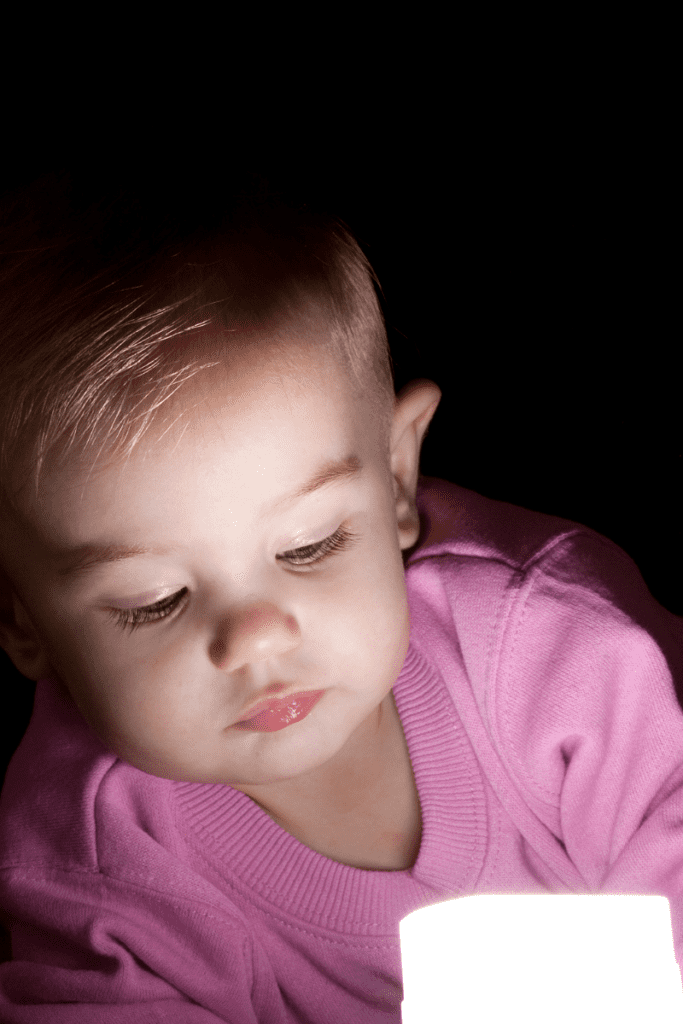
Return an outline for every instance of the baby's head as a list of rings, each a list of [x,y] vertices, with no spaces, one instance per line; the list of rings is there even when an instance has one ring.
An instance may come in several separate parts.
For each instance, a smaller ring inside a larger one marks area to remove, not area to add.
[[[386,335],[368,263],[344,224],[318,213],[277,202],[241,202],[213,226],[165,222],[145,206],[117,221],[117,203],[64,212],[44,184],[24,201],[28,210],[40,210],[32,237],[20,203],[4,228],[3,252],[11,251],[0,297],[3,356],[1,432],[3,646],[21,673],[36,680],[49,675],[65,688],[102,742],[126,761],[155,776],[247,788],[295,778],[331,762],[341,749],[380,714],[407,654],[409,624],[402,554],[416,543],[420,529],[415,500],[421,442],[441,394],[432,382],[417,381],[395,398]],[[293,724],[271,731],[273,715],[245,722],[257,701],[315,691],[323,694],[304,717],[305,699],[291,702]]]

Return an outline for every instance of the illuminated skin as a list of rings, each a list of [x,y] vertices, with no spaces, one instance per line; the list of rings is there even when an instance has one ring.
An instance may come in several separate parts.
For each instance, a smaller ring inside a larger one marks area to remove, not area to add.
[[[431,381],[413,381],[396,400],[389,466],[382,457],[367,405],[356,401],[341,369],[307,349],[298,354],[295,370],[274,351],[239,355],[229,366],[205,370],[174,396],[164,428],[154,426],[127,460],[96,469],[76,464],[47,473],[39,507],[26,504],[27,528],[3,554],[9,578],[15,582],[15,621],[3,625],[3,645],[21,673],[35,680],[51,674],[62,683],[103,743],[127,762],[154,776],[178,780],[228,784],[247,793],[274,816],[292,801],[324,792],[345,801],[354,784],[366,788],[401,727],[391,692],[408,650],[409,622],[402,551],[413,546],[420,530],[415,498],[421,441],[441,397]],[[233,728],[263,697],[320,689],[327,692],[304,719],[271,734]],[[110,543],[166,550],[108,563],[69,578],[58,572],[70,560],[59,551],[88,543]],[[358,455],[364,468],[357,476],[332,482],[287,507],[274,504],[307,482],[325,461]],[[333,536],[341,528],[355,537],[318,563],[298,567],[280,556]],[[184,595],[168,617],[123,629],[115,617],[180,593]]]

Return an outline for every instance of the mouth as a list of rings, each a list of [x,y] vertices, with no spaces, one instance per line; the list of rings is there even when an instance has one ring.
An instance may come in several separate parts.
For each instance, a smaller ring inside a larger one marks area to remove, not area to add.
[[[262,701],[253,707],[243,719],[234,724],[234,729],[262,732],[272,732],[281,730],[296,722],[300,721],[307,716],[326,691],[318,690],[294,693],[284,698]]]

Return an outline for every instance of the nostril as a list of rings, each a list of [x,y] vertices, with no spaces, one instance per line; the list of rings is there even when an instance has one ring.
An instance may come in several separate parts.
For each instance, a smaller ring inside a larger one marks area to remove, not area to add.
[[[294,647],[299,642],[300,634],[296,619],[290,614],[269,606],[252,607],[232,616],[221,625],[210,647],[211,661],[226,671],[234,671],[253,662],[260,662],[283,654]]]

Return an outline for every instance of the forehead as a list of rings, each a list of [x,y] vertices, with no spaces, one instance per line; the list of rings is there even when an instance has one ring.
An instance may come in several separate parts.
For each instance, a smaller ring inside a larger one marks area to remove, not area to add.
[[[324,445],[336,435],[362,433],[367,410],[352,387],[348,376],[336,359],[318,348],[303,344],[278,345],[270,340],[263,344],[251,344],[235,348],[226,356],[205,367],[165,403],[141,448],[150,451],[188,434],[206,439],[213,435],[228,442],[235,455],[241,448],[248,449],[253,438],[261,442],[267,437],[278,448],[278,435],[262,430],[263,424],[275,423],[293,433],[310,431],[316,423],[318,428],[309,439],[312,444],[317,436]]]
[[[252,514],[309,480],[325,463],[345,460],[353,451],[365,465],[373,458],[372,419],[354,391],[345,372],[331,357],[309,346],[249,346],[207,367],[182,386],[159,410],[159,414],[126,458],[113,454],[96,462],[76,452],[58,468],[46,472],[41,488],[41,501],[27,506],[29,524],[44,536],[75,538],[82,528],[94,534],[99,519],[107,520],[108,510],[140,492],[152,497],[160,512],[166,508],[160,495],[171,487],[211,495],[211,482],[228,473],[233,479],[237,501]]]

